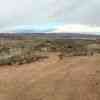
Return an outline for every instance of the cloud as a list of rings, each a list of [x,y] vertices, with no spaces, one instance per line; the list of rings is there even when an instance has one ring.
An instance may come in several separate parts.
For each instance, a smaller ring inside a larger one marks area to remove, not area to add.
[[[65,24],[83,24],[96,25],[100,25],[100,19],[99,21],[100,17],[100,9],[99,11],[100,7],[100,1],[98,0],[82,0],[84,1],[80,0],[60,0],[56,1],[56,2],[52,8],[53,9],[55,7],[57,9],[53,11],[54,10],[51,11],[55,12],[51,14],[53,15],[54,13],[54,17],[55,15],[58,19],[59,20],[63,21]]]
[[[66,25],[67,24],[72,24],[93,25],[100,26],[100,1],[98,0],[0,0],[0,30],[4,29],[4,28],[21,26],[28,25],[34,25],[32,26],[38,25],[40,28],[40,26],[45,25],[51,23],[62,23]]]
[[[20,25],[11,27],[3,28],[0,30],[0,33],[17,33],[15,32],[20,33],[20,32],[23,33],[29,33],[38,32],[36,33],[41,32],[52,32],[52,31],[57,29],[58,28],[62,26],[62,24],[56,23],[49,23],[51,24],[39,25],[33,25],[35,26],[31,25]]]
[[[0,0],[0,28],[5,27],[16,25],[23,24],[29,24],[27,23],[31,24],[33,14],[32,11],[32,0]]]
[[[91,26],[78,24],[69,24],[67,25],[63,25],[62,27],[58,27],[55,31],[52,32],[62,33],[60,32],[67,33],[78,33],[91,34],[99,34],[100,36],[100,27],[95,26]]]

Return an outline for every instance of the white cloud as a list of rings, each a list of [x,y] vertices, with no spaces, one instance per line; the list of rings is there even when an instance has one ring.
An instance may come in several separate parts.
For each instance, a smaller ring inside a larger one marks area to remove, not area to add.
[[[33,14],[32,11],[32,0],[0,0],[0,24],[1,28],[4,27],[11,26],[9,25],[24,24],[31,23]]]
[[[55,22],[59,23],[70,24],[79,24],[84,25],[82,24],[89,25],[87,24],[92,25],[100,26],[100,1],[98,0],[0,0],[0,30],[4,28],[17,26],[20,25],[39,25],[51,23]]]
[[[60,33],[64,32],[62,33],[68,33],[66,32],[71,33],[79,33],[92,34],[100,34],[99,31],[100,33],[100,27],[94,26],[85,25],[77,24],[67,24],[69,25],[65,25],[56,29],[54,32]]]

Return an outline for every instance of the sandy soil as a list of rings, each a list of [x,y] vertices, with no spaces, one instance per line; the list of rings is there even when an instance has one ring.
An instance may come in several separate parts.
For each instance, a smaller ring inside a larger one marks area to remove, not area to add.
[[[13,65],[15,66],[0,66],[0,100],[100,100],[100,56],[84,57],[67,57],[60,60],[56,54],[51,54],[49,58],[42,61],[29,64],[27,64],[19,66]]]

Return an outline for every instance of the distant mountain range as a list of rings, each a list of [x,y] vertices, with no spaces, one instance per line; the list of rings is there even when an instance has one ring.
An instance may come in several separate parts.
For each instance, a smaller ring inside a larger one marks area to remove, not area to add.
[[[67,35],[69,32],[69,34],[73,33],[73,35],[76,34],[85,34],[89,35],[87,34],[96,35],[100,35],[100,27],[95,26],[91,26],[87,25],[89,26],[85,25],[75,24],[61,25],[54,24],[51,24],[47,25],[42,25],[44,26],[40,25],[42,26],[27,25],[17,26],[13,27],[3,28],[0,32],[1,33],[17,33],[15,34],[20,33],[20,34],[23,33],[21,34],[27,33],[31,33],[29,34],[34,33],[39,33],[37,35],[40,33],[45,33],[52,34],[56,33],[57,34],[63,34],[63,33]]]
[[[25,33],[15,34],[5,33],[7,34],[1,33],[0,36],[0,38],[9,38],[13,39],[18,38],[29,38],[27,37],[32,38],[33,37],[37,38],[41,38],[54,39],[80,39],[89,40],[93,40],[100,39],[100,35],[93,35],[89,34],[75,33],[58,33],[60,34],[56,33],[50,33],[52,34],[46,33]]]

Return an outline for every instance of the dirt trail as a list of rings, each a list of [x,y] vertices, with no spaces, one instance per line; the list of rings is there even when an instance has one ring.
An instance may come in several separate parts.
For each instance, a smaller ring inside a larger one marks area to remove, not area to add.
[[[60,60],[56,54],[51,54],[49,58],[42,61],[29,64],[27,64],[19,66],[8,66],[0,67],[0,100],[100,100],[100,56],[84,57],[67,57],[62,60]]]

